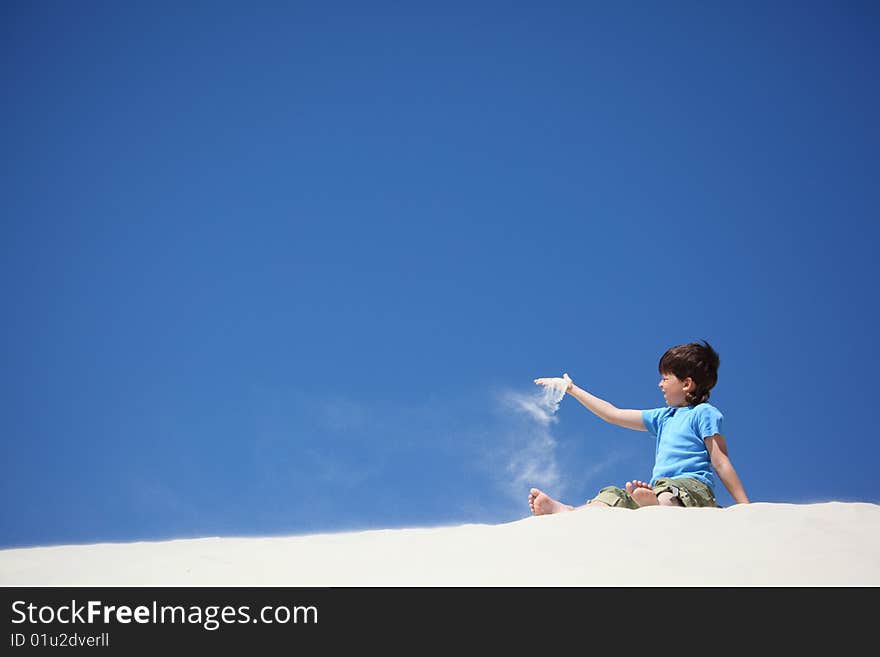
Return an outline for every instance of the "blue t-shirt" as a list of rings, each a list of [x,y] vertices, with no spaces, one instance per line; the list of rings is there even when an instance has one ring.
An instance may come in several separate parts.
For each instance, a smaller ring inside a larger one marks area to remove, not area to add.
[[[642,419],[647,431],[656,437],[655,450],[655,463],[652,475],[652,484],[659,478],[676,478],[687,477],[699,479],[714,490],[714,477],[708,452],[704,439],[715,434],[721,434],[723,416],[720,411],[709,403],[702,403],[695,406],[679,407],[666,407],[641,411]]]

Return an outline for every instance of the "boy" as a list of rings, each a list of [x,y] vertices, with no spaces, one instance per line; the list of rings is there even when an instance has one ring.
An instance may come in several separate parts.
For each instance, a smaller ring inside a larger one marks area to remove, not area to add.
[[[544,378],[535,379],[535,384],[547,386],[561,385],[586,408],[607,422],[630,429],[650,432],[655,438],[655,465],[650,483],[637,480],[626,482],[626,489],[608,485],[584,505],[611,506],[633,509],[653,505],[696,507],[716,507],[713,469],[737,503],[750,503],[745,490],[728,456],[725,437],[721,434],[722,414],[707,401],[716,382],[720,358],[705,340],[701,343],[690,343],[669,348],[661,358],[658,369],[662,377],[659,386],[666,402],[666,407],[649,410],[630,410],[620,409],[576,386],[566,372],[562,379]],[[531,488],[528,503],[533,514],[539,515],[569,511],[577,508],[555,500],[536,488]]]

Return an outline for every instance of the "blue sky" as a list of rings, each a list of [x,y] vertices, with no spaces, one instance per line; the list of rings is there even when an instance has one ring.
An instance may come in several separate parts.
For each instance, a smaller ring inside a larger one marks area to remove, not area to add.
[[[569,372],[579,386],[625,409],[662,406],[656,362],[667,347],[705,337],[720,353],[721,366],[712,401],[723,413],[730,455],[753,502],[880,501],[876,477],[880,454],[873,430],[877,341],[880,14],[872,3],[212,3],[6,3],[0,8],[2,192],[2,495],[0,547],[205,536],[281,535],[391,527],[510,522],[526,516],[530,483],[575,504],[607,485],[650,476],[654,450],[650,435],[609,426],[567,397],[550,423],[540,424],[510,401],[536,394],[532,379]],[[733,502],[719,484],[719,502]]]

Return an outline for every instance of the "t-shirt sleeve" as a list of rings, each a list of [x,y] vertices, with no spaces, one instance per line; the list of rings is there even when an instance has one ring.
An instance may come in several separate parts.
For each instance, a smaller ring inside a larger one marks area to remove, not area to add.
[[[698,434],[701,439],[707,438],[716,434],[722,434],[722,427],[723,417],[722,413],[712,406],[705,406],[701,408],[696,420]]]
[[[646,429],[652,436],[657,436],[659,429],[660,421],[666,409],[665,406],[661,408],[649,409],[641,411],[642,419]]]

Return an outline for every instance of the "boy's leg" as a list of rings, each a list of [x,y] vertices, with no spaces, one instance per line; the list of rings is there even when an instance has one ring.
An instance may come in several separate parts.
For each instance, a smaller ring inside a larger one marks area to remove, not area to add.
[[[559,513],[574,510],[575,507],[559,502],[537,488],[531,488],[529,498],[529,506],[533,515],[541,515]]]
[[[544,515],[570,511],[585,508],[589,506],[611,506],[600,500],[595,499],[587,501],[583,506],[576,507],[562,503],[552,498],[541,490],[533,487],[530,491],[529,502],[530,509],[533,515]]]
[[[593,506],[606,506],[633,509],[640,508],[628,491],[615,486],[607,486],[600,490],[598,494],[593,499],[589,500],[587,504]]]
[[[674,485],[675,480],[662,478],[656,480],[649,494],[657,500],[653,503],[665,506],[683,506],[679,496],[679,488]]]
[[[712,489],[701,481],[693,478],[680,478],[676,479],[659,479],[654,483],[653,491],[657,496],[660,504],[672,506],[697,507],[717,507]]]
[[[664,480],[658,480],[657,484],[654,488],[647,482],[636,480],[630,482],[626,482],[626,490],[639,507],[660,505],[667,506],[683,506],[682,502],[671,486],[661,485],[667,482]]]

